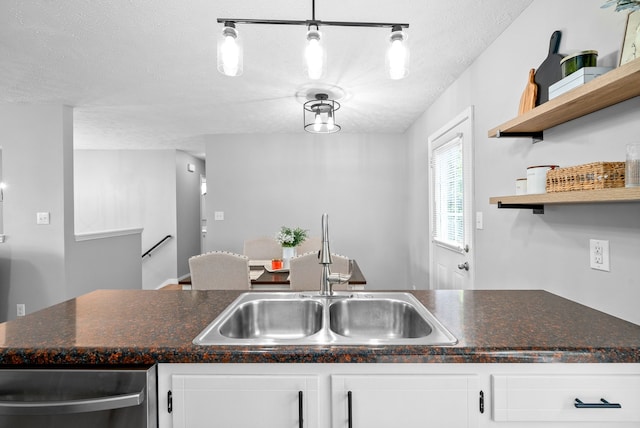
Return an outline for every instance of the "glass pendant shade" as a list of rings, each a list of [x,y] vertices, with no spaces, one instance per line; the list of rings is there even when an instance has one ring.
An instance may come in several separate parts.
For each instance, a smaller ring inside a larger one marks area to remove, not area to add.
[[[316,80],[321,78],[324,76],[326,67],[326,52],[322,43],[322,36],[318,29],[311,29],[309,28],[307,33],[305,50],[304,53],[304,64],[306,73],[309,79]]]
[[[389,45],[386,56],[386,65],[388,72],[390,78],[395,80],[404,78],[408,75],[409,69],[409,50],[407,44],[407,40],[408,36],[402,30],[401,26],[394,26],[389,41]]]
[[[315,99],[305,103],[303,111],[304,115],[304,130],[311,133],[334,133],[340,131],[341,127],[335,122],[335,112],[341,107],[338,102],[328,99],[328,94],[316,94]]]
[[[217,44],[217,67],[219,72],[228,76],[238,76],[242,74],[243,70],[243,48],[239,34],[233,23],[229,22],[226,22]]]

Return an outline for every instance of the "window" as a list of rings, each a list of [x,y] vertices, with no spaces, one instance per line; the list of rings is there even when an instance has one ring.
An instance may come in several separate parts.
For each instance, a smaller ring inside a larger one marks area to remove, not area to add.
[[[434,184],[433,201],[434,212],[433,237],[437,242],[453,247],[462,249],[465,245],[464,208],[463,148],[461,135],[457,135],[450,141],[438,147],[433,152]]]

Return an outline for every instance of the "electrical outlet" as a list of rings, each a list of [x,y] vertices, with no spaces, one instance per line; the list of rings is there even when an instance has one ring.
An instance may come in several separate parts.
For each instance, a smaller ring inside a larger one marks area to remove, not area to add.
[[[17,304],[17,316],[22,317],[20,316],[25,316],[26,313],[25,304]]]
[[[592,269],[604,271],[610,271],[609,240],[602,240],[590,239],[590,266]]]

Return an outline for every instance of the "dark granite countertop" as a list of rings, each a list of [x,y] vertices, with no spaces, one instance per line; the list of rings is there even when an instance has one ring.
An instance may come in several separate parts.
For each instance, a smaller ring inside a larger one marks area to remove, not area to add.
[[[447,290],[411,292],[459,339],[456,346],[286,346],[278,347],[198,346],[191,343],[194,337],[241,293],[234,291],[177,291],[99,290],[0,325],[0,366],[25,365],[92,364],[152,364],[158,362],[203,363],[404,363],[640,363],[640,326],[619,319],[544,291],[499,291],[482,290],[467,291]]]

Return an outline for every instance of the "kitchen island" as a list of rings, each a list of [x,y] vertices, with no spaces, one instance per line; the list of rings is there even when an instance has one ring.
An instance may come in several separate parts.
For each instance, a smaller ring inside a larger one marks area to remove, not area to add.
[[[640,363],[640,326],[622,320],[541,290],[509,291],[477,290],[469,291],[445,290],[412,292],[449,330],[459,341],[453,346],[287,346],[278,347],[198,346],[191,341],[239,295],[239,291],[177,291],[99,290],[0,325],[0,365],[50,365],[191,363],[516,363]]]
[[[458,428],[509,427],[536,428],[602,426],[621,428],[637,427],[640,422],[640,327],[544,291],[437,290],[412,292],[458,340],[454,346],[399,346],[383,345],[197,346],[191,341],[242,292],[236,291],[167,291],[99,290],[0,325],[0,370],[44,367],[74,370],[80,368],[157,367],[157,389],[153,403],[159,428],[211,426],[266,427],[302,426],[315,428],[346,427],[431,426]]]

